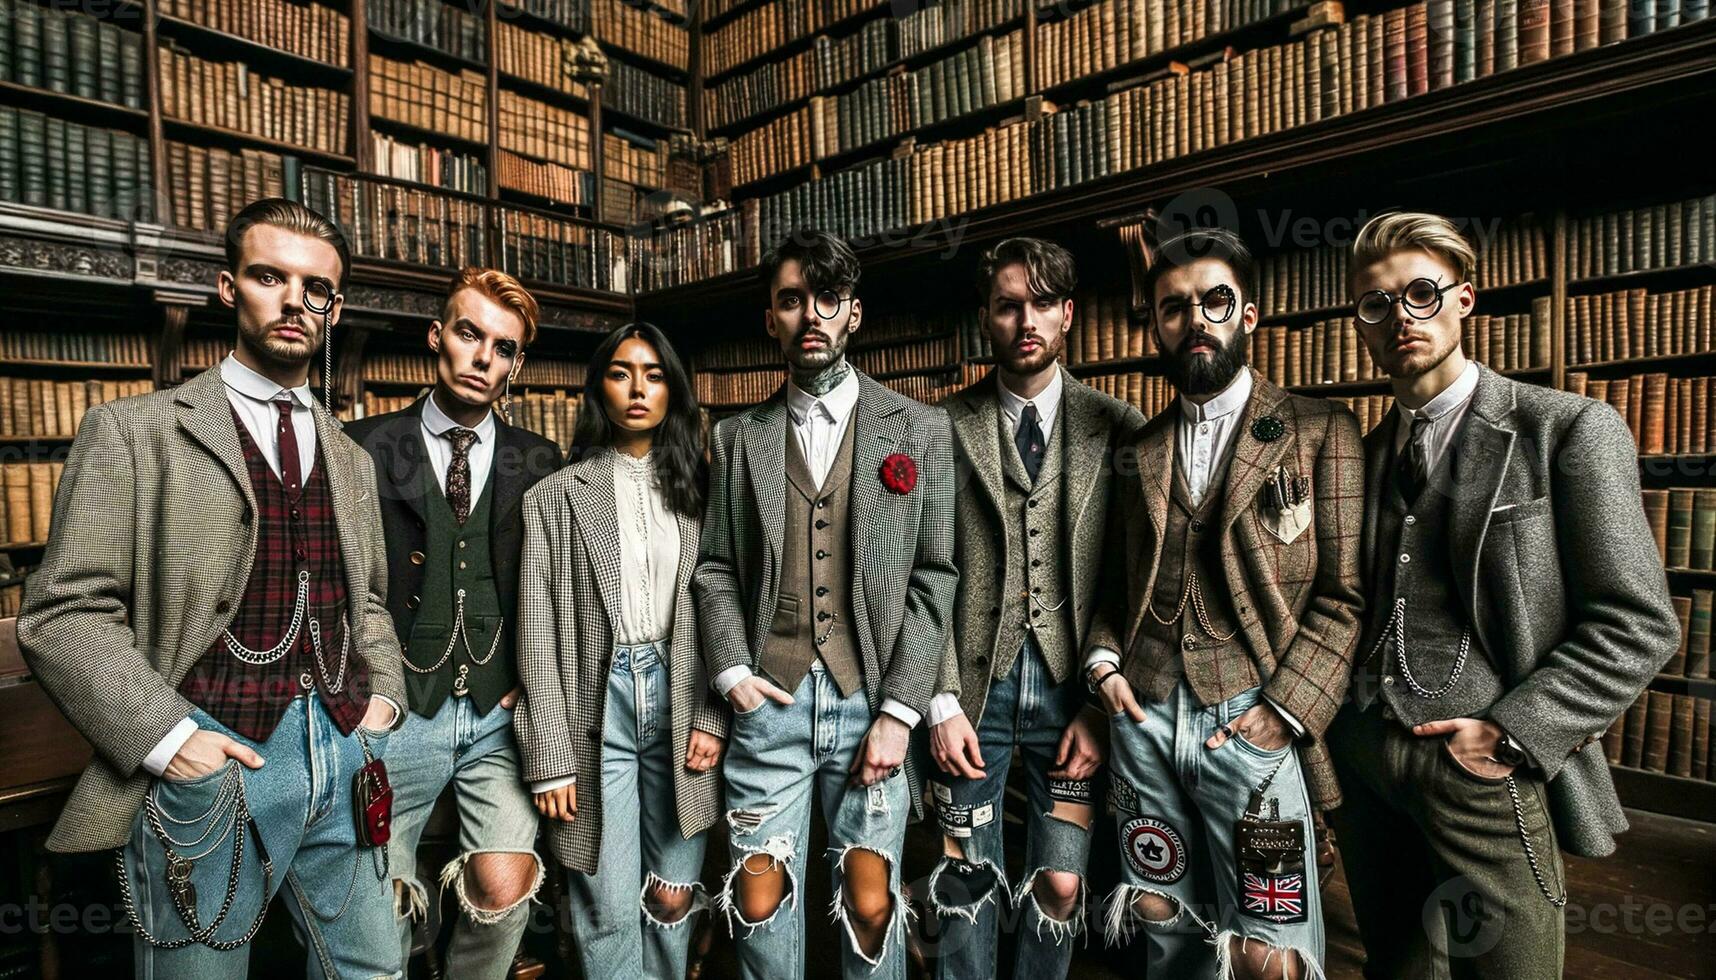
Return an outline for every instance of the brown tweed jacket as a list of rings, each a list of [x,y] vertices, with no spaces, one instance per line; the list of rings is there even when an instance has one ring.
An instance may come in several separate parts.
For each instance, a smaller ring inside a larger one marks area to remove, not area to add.
[[[1364,506],[1364,458],[1357,420],[1336,401],[1293,395],[1254,374],[1254,390],[1239,420],[1218,523],[1224,582],[1238,615],[1246,647],[1268,698],[1289,711],[1307,730],[1299,746],[1311,794],[1321,809],[1338,805],[1340,792],[1320,737],[1345,698],[1364,600],[1358,585]],[[1131,449],[1134,459],[1119,458],[1109,521],[1107,565],[1112,581],[1124,581],[1114,600],[1125,604],[1108,619],[1121,625],[1122,637],[1092,635],[1085,648],[1108,647],[1129,658],[1152,593],[1163,550],[1180,407],[1177,402],[1150,420]],[[1288,544],[1266,529],[1263,485],[1279,466],[1311,480],[1313,501],[1310,526]],[[1197,677],[1198,683],[1227,697],[1240,693],[1247,671],[1223,669],[1218,663],[1215,677]],[[1266,414],[1282,420],[1286,432],[1278,439],[1262,442],[1253,432],[1253,422]],[[1168,668],[1165,663],[1144,665],[1147,671]]]

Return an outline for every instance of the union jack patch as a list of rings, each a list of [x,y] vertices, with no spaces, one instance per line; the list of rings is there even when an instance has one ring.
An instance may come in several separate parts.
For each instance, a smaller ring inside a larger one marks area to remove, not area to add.
[[[1297,923],[1307,921],[1304,874],[1300,873],[1276,875],[1241,872],[1242,907],[1248,915],[1279,923]]]

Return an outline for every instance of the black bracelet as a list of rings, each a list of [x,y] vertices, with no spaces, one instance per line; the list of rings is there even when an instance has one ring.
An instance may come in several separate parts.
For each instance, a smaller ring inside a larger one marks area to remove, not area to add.
[[[1110,672],[1096,682],[1098,689],[1108,680],[1117,677],[1122,676],[1122,672],[1117,669]]]

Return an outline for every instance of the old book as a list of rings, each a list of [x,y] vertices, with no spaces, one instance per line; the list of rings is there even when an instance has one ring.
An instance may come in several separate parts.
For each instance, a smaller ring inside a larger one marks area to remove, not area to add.
[[[1703,678],[1711,676],[1710,663],[1712,631],[1713,601],[1716,597],[1710,589],[1694,589],[1692,597],[1691,610],[1687,632],[1687,652],[1685,672],[1688,677]]]
[[[1682,694],[1673,694],[1667,763],[1668,774],[1685,778],[1691,776],[1691,754],[1693,738],[1693,697]]]
[[[1646,692],[1649,700],[1649,709],[1646,724],[1644,752],[1642,767],[1648,771],[1665,773],[1667,769],[1670,735],[1673,725],[1673,695],[1655,690]]]
[[[1650,691],[1641,693],[1626,713],[1627,720],[1624,732],[1622,764],[1632,768],[1642,768],[1644,763],[1644,753],[1647,736]]]
[[[1707,570],[1712,568],[1713,552],[1716,552],[1716,489],[1700,489],[1696,491],[1694,504],[1690,556],[1692,564],[1688,567]]]
[[[1676,651],[1661,669],[1661,673],[1676,676],[1681,676],[1684,672],[1690,635],[1690,622],[1692,599],[1686,596],[1673,596],[1671,601],[1681,628],[1681,637],[1680,644]]]

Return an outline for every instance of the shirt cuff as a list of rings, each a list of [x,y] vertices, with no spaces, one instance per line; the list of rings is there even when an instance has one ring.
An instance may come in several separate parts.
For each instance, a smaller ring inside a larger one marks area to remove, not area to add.
[[[950,692],[943,692],[933,697],[928,709],[927,718],[929,726],[933,727],[962,714],[962,710],[957,696]]]
[[[401,727],[405,718],[405,714],[400,705],[390,697],[380,694],[373,694],[371,697],[386,704],[395,712],[391,723],[383,730],[389,732],[394,731]]]
[[[143,768],[153,776],[160,777],[185,743],[198,729],[196,722],[187,716],[174,726],[145,757],[142,763]]]
[[[1085,659],[1083,671],[1088,675],[1092,668],[1101,663],[1110,663],[1118,669],[1120,664],[1120,657],[1117,652],[1106,647],[1099,646],[1092,649]]]
[[[547,792],[567,786],[576,784],[576,775],[534,782],[530,786],[532,794],[538,794]]]
[[[753,676],[753,672],[748,666],[738,665],[729,668],[716,675],[712,682],[714,688],[723,698],[727,697],[732,688],[747,678]]]
[[[1262,695],[1263,700],[1270,704],[1289,726],[1293,733],[1295,739],[1303,738],[1306,733],[1305,727],[1294,715],[1275,700],[1266,695]]]
[[[888,698],[883,701],[880,710],[894,717],[905,724],[909,729],[916,727],[922,716],[914,710],[893,698]]]

